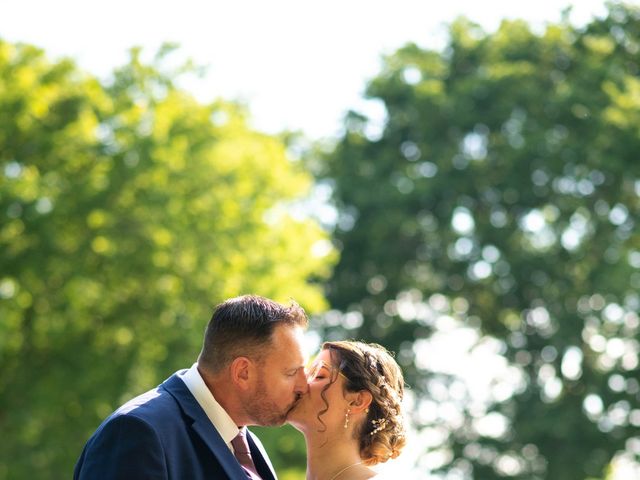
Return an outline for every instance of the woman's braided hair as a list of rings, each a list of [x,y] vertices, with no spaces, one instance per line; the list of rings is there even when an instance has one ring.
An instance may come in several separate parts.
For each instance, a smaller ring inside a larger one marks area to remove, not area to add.
[[[369,391],[373,397],[365,421],[355,429],[355,437],[359,442],[360,455],[365,465],[373,465],[384,462],[391,458],[396,458],[405,444],[405,431],[401,408],[401,403],[404,392],[404,381],[402,371],[390,353],[383,347],[377,344],[351,341],[324,342],[322,349],[330,351],[332,362],[346,376],[345,389],[350,392]]]

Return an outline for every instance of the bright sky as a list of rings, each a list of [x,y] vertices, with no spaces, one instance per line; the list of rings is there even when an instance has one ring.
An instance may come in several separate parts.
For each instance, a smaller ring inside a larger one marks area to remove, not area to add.
[[[43,48],[52,57],[71,56],[86,70],[105,78],[113,67],[126,62],[128,48],[137,45],[145,47],[150,56],[164,41],[178,42],[185,57],[210,67],[206,79],[190,88],[203,101],[219,97],[244,100],[249,106],[255,127],[272,134],[285,129],[302,130],[313,138],[329,136],[339,131],[343,114],[348,108],[364,109],[361,99],[366,80],[378,73],[381,54],[388,53],[411,41],[425,48],[440,48],[443,44],[443,26],[461,14],[481,24],[488,31],[495,30],[502,18],[523,18],[537,26],[557,21],[564,7],[573,5],[572,22],[581,24],[604,12],[604,0],[547,0],[525,1],[503,0],[393,0],[326,0],[319,2],[296,0],[237,0],[226,2],[207,0],[112,0],[108,2],[93,2],[89,0],[6,0],[0,7],[0,38],[10,41],[31,43]]]

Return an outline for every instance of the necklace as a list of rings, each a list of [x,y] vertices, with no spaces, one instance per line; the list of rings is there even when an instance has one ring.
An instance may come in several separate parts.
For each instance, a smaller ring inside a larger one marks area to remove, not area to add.
[[[359,465],[363,463],[363,461],[362,461],[349,465],[346,467],[342,469],[333,476],[330,480],[334,480],[344,472],[348,469],[354,466]]]

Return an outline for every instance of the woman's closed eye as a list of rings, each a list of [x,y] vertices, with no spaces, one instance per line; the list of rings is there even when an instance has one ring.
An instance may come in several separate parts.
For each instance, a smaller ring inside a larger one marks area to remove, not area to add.
[[[320,380],[327,379],[331,378],[332,374],[332,370],[327,367],[323,366],[319,370],[315,376],[314,380]]]
[[[325,365],[320,364],[311,368],[308,373],[307,380],[310,381],[322,380],[328,378],[330,375],[330,371]]]

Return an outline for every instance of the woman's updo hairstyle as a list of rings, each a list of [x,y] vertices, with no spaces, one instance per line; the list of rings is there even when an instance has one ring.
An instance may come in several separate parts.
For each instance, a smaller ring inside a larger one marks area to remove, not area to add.
[[[346,378],[345,389],[350,392],[366,390],[372,394],[372,399],[365,421],[356,429],[355,434],[359,444],[360,455],[365,465],[373,465],[384,462],[391,458],[396,458],[405,444],[405,431],[401,408],[401,403],[404,391],[404,381],[402,371],[390,353],[383,347],[377,344],[351,341],[324,342],[321,349],[330,351],[332,362]]]

